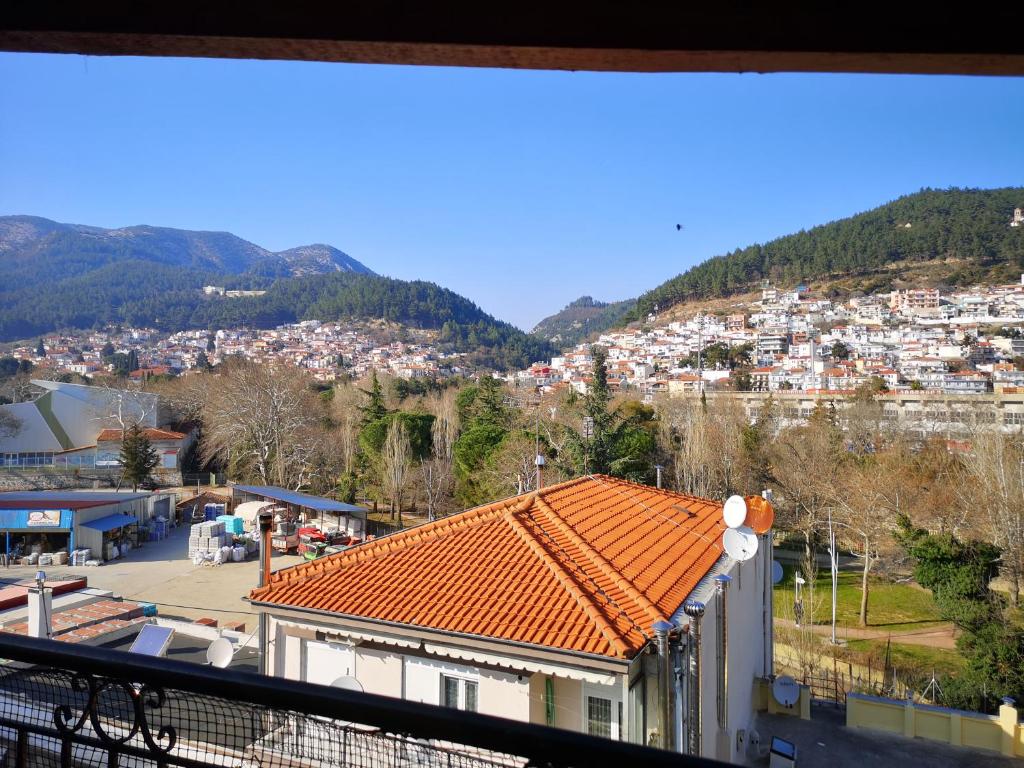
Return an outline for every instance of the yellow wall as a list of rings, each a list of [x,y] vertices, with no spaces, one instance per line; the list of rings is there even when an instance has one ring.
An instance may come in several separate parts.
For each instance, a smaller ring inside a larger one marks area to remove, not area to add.
[[[857,694],[849,694],[847,698],[847,726],[874,729],[979,749],[986,749],[1009,756],[1024,756],[1024,727],[1019,723],[1017,709],[1003,704],[998,716],[991,716]]]

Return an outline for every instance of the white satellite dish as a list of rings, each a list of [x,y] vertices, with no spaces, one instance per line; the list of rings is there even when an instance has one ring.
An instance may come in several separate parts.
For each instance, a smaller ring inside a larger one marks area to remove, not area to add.
[[[233,657],[233,648],[230,641],[222,637],[213,641],[208,648],[206,655],[207,660],[212,666],[220,668],[226,668],[230,663]]]
[[[742,496],[734,495],[728,498],[725,503],[723,509],[723,516],[725,524],[729,528],[737,528],[743,525],[746,519],[748,510],[746,502]]]
[[[805,579],[800,575],[799,574],[795,576],[795,583],[798,585],[802,585],[806,583]]]
[[[742,562],[751,559],[756,554],[759,544],[757,535],[749,528],[743,526],[736,528],[728,528],[723,535],[723,547],[727,555],[734,560]]]
[[[362,692],[364,689],[357,679],[351,676],[341,676],[333,681],[329,686],[346,690]]]
[[[784,576],[784,571],[782,565],[776,560],[772,560],[772,583],[777,584],[781,582]]]
[[[798,701],[800,693],[799,687],[793,678],[787,675],[780,675],[773,683],[772,688],[773,696],[780,705],[787,707],[791,707]]]

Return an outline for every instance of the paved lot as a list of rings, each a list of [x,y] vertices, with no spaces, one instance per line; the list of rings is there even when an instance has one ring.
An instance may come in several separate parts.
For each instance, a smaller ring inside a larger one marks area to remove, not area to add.
[[[814,706],[811,721],[803,721],[793,717],[760,713],[756,726],[763,745],[768,746],[773,735],[797,744],[797,767],[802,768],[872,768],[876,766],[896,766],[903,768],[922,766],[929,768],[1021,768],[1024,761],[999,755],[992,752],[978,751],[922,739],[910,739],[869,729],[849,729],[845,727],[845,712],[828,706]],[[768,757],[748,763],[758,766],[768,766]]]
[[[53,577],[72,575],[87,577],[89,586],[113,591],[116,595],[137,601],[156,603],[161,615],[191,619],[207,616],[222,621],[244,621],[249,630],[255,629],[256,614],[243,599],[258,582],[259,570],[257,557],[240,563],[194,566],[187,556],[188,526],[179,526],[163,541],[146,543],[143,547],[133,550],[125,557],[98,567],[53,566],[44,569]],[[34,577],[37,567],[21,566],[0,570],[0,579],[7,581]],[[298,555],[274,555],[271,566],[275,570],[303,562]]]

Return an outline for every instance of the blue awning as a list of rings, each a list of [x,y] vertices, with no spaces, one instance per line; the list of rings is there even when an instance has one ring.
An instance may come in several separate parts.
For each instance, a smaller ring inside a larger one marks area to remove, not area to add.
[[[352,505],[330,499],[310,495],[273,486],[263,486],[235,485],[234,488],[245,493],[318,511],[331,512],[365,513],[365,508]]]
[[[102,532],[108,531],[125,526],[137,524],[138,520],[134,517],[130,515],[122,513],[116,513],[92,521],[81,523],[81,527],[88,528]]]

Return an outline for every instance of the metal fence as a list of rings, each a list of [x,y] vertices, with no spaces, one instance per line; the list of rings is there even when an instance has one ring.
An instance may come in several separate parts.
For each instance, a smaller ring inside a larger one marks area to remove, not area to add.
[[[0,636],[0,657],[11,660],[0,666],[0,751],[2,766],[156,766],[233,766],[239,768],[311,768],[321,766],[352,766],[358,768],[483,768],[517,766],[711,766],[709,761],[556,729],[374,695],[150,657],[31,638]]]

